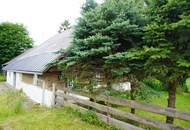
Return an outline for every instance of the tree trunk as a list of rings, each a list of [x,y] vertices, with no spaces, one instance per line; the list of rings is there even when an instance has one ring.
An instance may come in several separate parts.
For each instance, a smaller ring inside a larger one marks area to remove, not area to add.
[[[169,83],[168,86],[168,107],[175,108],[176,98],[176,89],[177,85],[176,81],[173,81]],[[174,118],[172,117],[167,116],[166,121],[166,123],[173,124],[174,120]]]

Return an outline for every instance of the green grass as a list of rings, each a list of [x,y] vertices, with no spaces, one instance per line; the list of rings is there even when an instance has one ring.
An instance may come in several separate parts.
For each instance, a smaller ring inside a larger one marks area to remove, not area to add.
[[[4,75],[0,73],[0,82],[2,82],[6,80],[5,76]]]
[[[0,130],[4,128],[11,128],[14,130],[106,130],[106,128],[104,127],[96,126],[89,123],[85,122],[80,118],[79,114],[69,107],[65,107],[61,109],[50,109],[36,105],[26,103],[26,99],[25,98],[22,94],[21,92],[7,92],[1,95],[0,96]]]
[[[113,129],[109,127],[106,127],[100,122],[97,123],[97,120],[94,120],[94,116],[93,113],[89,113],[89,112],[82,114],[81,114],[76,110],[73,109],[69,107],[66,107],[58,109],[51,109],[37,105],[32,104],[27,102],[25,97],[22,93],[22,92],[15,91],[11,91],[0,95],[0,130],[4,128],[11,128],[14,130],[100,130]],[[176,105],[177,109],[188,112],[190,112],[190,94],[186,93],[177,93],[177,100]],[[167,105],[167,93],[163,91],[160,97],[155,97],[151,98],[150,103],[166,107]],[[160,115],[147,112],[140,110],[136,110],[136,114],[146,117],[158,120],[165,122],[165,117]],[[180,120],[176,119],[174,124],[188,128],[190,128],[190,122]],[[126,111],[130,111],[130,108],[126,107],[120,107],[122,106],[116,108]],[[96,124],[97,125],[92,125],[92,124]]]
[[[183,111],[188,112],[190,112],[190,94],[186,93],[177,93],[176,108]],[[151,98],[150,102],[149,103],[165,107],[167,106],[167,94],[166,92],[162,92],[160,97],[155,97]],[[165,122],[166,117],[158,114],[156,114],[147,112],[140,110],[136,110],[136,114],[146,117],[161,121]],[[190,122],[181,120],[175,119],[175,124],[183,127],[190,128]],[[130,108],[121,106],[117,108],[119,109],[130,112]]]

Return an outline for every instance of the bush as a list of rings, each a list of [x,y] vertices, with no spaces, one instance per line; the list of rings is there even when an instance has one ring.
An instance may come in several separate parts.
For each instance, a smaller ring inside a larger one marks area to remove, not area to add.
[[[70,107],[66,106],[63,108],[68,112],[66,113],[71,113],[75,115],[76,117],[76,115],[80,117],[82,121],[87,122],[89,124],[95,125],[98,126],[105,128],[109,130],[119,130],[119,129],[107,124],[100,120],[94,111],[89,110],[82,112],[78,109],[74,109]]]
[[[190,78],[187,78],[186,80],[186,84],[187,92],[190,92]]]
[[[166,90],[166,88],[160,81],[155,78],[151,77],[149,77],[143,80],[144,85],[146,85],[148,87],[153,89],[157,91],[162,91]]]
[[[159,96],[160,96],[160,92],[148,86],[142,82],[140,82],[138,87],[135,91],[135,99],[138,100],[144,100],[148,102],[150,101],[152,97]],[[112,96],[120,98],[129,99],[130,99],[130,91],[120,92],[115,90],[111,90],[109,95]]]
[[[5,76],[4,75],[0,73],[0,82],[2,82],[6,80]]]
[[[152,97],[159,97],[160,96],[160,92],[148,86],[142,82],[140,82],[140,85],[138,89],[136,90],[134,96],[135,94],[135,99],[139,100],[143,100],[149,102],[150,101]]]
[[[86,122],[90,124],[92,124],[98,126],[103,127],[110,130],[118,130],[118,129],[112,126],[108,125],[99,119],[95,113],[95,112],[88,110],[82,113],[81,114],[81,119]]]
[[[83,121],[88,122],[90,124],[94,124],[100,126],[102,126],[102,122],[98,119],[97,115],[92,111],[88,110],[89,111],[86,111],[82,113],[81,112],[81,117]]]

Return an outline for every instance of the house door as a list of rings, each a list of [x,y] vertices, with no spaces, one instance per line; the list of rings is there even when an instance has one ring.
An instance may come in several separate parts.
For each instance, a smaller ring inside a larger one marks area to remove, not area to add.
[[[16,87],[16,72],[13,72],[13,86]]]

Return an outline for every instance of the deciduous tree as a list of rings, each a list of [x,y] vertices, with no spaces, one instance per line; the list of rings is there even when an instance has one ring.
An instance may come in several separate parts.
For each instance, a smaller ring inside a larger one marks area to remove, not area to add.
[[[23,52],[27,49],[32,47],[33,45],[32,40],[29,36],[28,32],[25,27],[21,24],[18,24],[6,22],[4,23],[0,23],[0,66],[4,63],[10,60]]]

